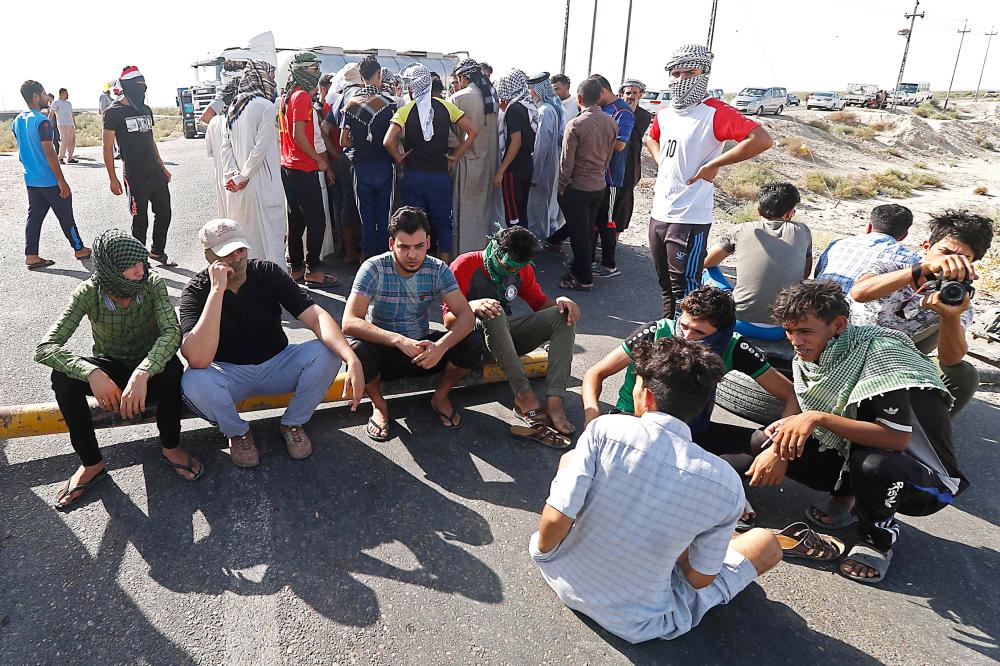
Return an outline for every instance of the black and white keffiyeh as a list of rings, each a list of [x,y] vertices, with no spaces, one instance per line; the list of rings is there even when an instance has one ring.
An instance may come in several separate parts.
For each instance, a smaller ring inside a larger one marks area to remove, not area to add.
[[[481,66],[478,62],[471,58],[466,58],[459,62],[454,71],[455,74],[463,76],[469,79],[474,86],[479,90],[483,98],[484,104],[484,110],[486,114],[497,113],[497,108],[496,93],[491,83],[486,79]]]
[[[399,76],[389,68],[383,67],[381,71],[382,83],[382,92],[391,96],[396,96],[396,86],[401,83]]]
[[[677,111],[684,111],[703,101],[708,95],[708,84],[709,74],[714,56],[705,46],[698,44],[686,44],[675,50],[665,67],[668,72],[678,68],[694,68],[701,69],[703,73],[699,75],[685,79],[671,82],[668,86],[671,92],[671,104]]]
[[[245,66],[242,76],[237,79],[236,95],[229,107],[227,118],[227,125],[230,129],[251,99],[255,97],[261,97],[273,103],[277,96],[277,89],[275,81],[275,67],[266,61],[256,60],[249,60]]]
[[[406,84],[415,103],[416,109],[421,126],[423,135],[425,141],[430,141],[434,135],[433,123],[434,115],[431,92],[432,79],[430,71],[423,65],[416,62],[403,69],[400,75]]]
[[[565,125],[563,119],[564,113],[564,109],[560,100],[556,94],[552,85],[549,72],[541,72],[530,79],[528,85],[540,99],[540,103],[549,105],[555,113],[558,121],[558,127],[561,128]]]
[[[522,70],[514,69],[498,79],[496,86],[497,94],[501,102],[506,102],[508,106],[517,103],[521,104],[528,110],[529,123],[532,130],[538,132],[538,110],[529,94],[527,86],[527,76]],[[499,133],[499,145],[501,154],[503,158],[508,141],[506,123],[500,121],[498,125]]]
[[[646,91],[646,85],[638,79],[625,79],[622,83],[619,89],[619,94],[622,94],[626,88],[631,87],[635,87],[639,88],[641,94]]]

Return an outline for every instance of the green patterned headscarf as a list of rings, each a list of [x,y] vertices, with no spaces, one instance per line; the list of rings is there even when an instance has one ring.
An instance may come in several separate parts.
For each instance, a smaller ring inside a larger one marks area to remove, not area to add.
[[[149,276],[148,252],[141,242],[120,229],[109,229],[98,236],[93,243],[94,281],[100,289],[112,295],[122,298],[133,298],[142,288]],[[121,273],[140,261],[144,264],[144,277],[139,280],[128,280]]]
[[[295,87],[299,87],[307,92],[316,88],[322,75],[319,69],[320,62],[318,57],[313,52],[303,51],[295,54],[291,63],[288,83],[285,88],[287,93]]]
[[[486,270],[497,289],[501,303],[506,302],[503,294],[506,280],[517,273],[530,262],[520,262],[513,259],[508,252],[501,249],[496,239],[491,239],[483,252],[483,260]]]

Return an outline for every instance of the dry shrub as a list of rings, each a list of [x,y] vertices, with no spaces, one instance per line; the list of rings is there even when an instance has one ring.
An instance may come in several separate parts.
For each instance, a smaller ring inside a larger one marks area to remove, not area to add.
[[[852,125],[841,123],[837,123],[832,126],[831,131],[864,140],[869,140],[874,139],[876,132],[872,127],[865,125]]]
[[[832,193],[835,197],[844,199],[863,198],[870,198],[880,194],[898,198],[909,196],[913,190],[925,187],[939,187],[941,183],[940,179],[933,175],[913,172],[904,173],[895,169],[876,174],[853,176],[836,175],[820,171],[811,171],[806,173],[802,184],[805,189],[818,194]]]
[[[860,117],[856,112],[843,110],[831,113],[828,117],[829,120],[834,123],[842,123],[846,125],[860,125],[861,121]]]
[[[831,127],[829,122],[819,119],[808,120],[807,123],[808,125],[821,130],[829,132]]]
[[[778,182],[772,170],[764,163],[752,161],[744,161],[733,167],[723,169],[720,175],[715,182],[723,192],[736,198],[747,200],[756,200],[759,188],[765,184]]]
[[[895,121],[889,120],[885,120],[881,121],[876,121],[868,125],[877,132],[882,132],[891,129],[895,126]]]
[[[923,169],[928,169],[928,165],[926,163],[922,162],[917,162],[913,164],[914,168]]]
[[[885,151],[889,155],[898,158],[903,158],[903,152],[895,148],[890,147]]]
[[[918,116],[923,118],[939,120],[953,120],[958,119],[959,115],[957,111],[953,110],[943,111],[939,110],[938,106],[932,102],[924,102],[913,109],[913,113]]]
[[[17,145],[12,130],[12,123],[11,119],[6,121],[0,121],[0,152],[7,152],[16,150]]]
[[[756,203],[752,201],[748,201],[728,211],[723,211],[723,219],[733,223],[743,223],[757,221],[760,217]]]
[[[805,138],[801,136],[793,135],[792,136],[782,137],[777,142],[784,148],[786,153],[804,159],[812,159],[813,153]]]
[[[987,187],[983,186],[979,186],[973,190],[973,194],[983,196],[987,196],[989,193]]]
[[[994,150],[995,146],[987,137],[986,131],[981,128],[977,128],[973,133],[973,137],[975,142],[978,146],[987,150]]]

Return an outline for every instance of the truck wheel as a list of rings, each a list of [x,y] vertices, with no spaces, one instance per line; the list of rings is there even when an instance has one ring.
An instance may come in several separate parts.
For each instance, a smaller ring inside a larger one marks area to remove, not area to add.
[[[196,138],[196,134],[197,133],[192,130],[185,129],[184,134],[185,138],[190,139]]]
[[[742,373],[733,371],[726,374],[717,386],[715,400],[716,404],[726,410],[736,415],[764,426],[768,425],[781,418],[784,406],[779,400],[764,390],[753,379]]]

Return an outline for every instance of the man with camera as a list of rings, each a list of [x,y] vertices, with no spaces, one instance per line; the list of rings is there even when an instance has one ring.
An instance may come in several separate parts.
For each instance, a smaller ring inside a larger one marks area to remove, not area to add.
[[[869,265],[850,290],[852,325],[875,324],[906,333],[924,354],[937,349],[937,363],[943,381],[955,399],[951,412],[954,417],[971,399],[979,384],[978,371],[963,359],[968,350],[964,332],[974,319],[970,300],[976,292],[971,283],[979,277],[973,265],[989,250],[994,235],[990,218],[963,210],[948,210],[930,220],[930,238],[923,243],[923,257],[918,263],[910,264],[900,261],[877,261]]]

